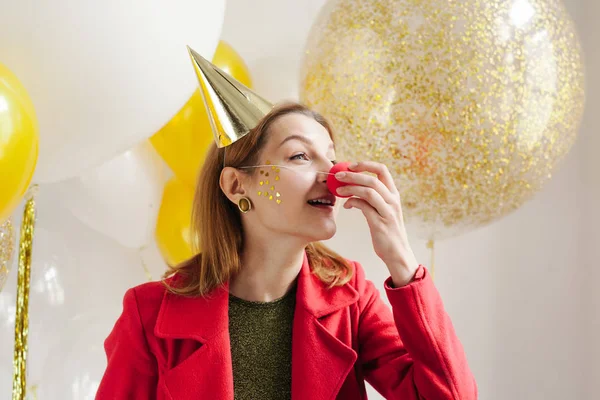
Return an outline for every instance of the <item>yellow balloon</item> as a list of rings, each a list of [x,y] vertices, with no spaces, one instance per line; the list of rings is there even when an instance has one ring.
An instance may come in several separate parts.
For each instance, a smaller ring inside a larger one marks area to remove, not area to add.
[[[194,187],[196,184],[197,174],[204,161],[207,149],[213,141],[213,137],[210,124],[200,92],[197,90],[179,112],[163,128],[150,138],[151,143],[179,179],[189,186]],[[251,87],[250,75],[246,66],[241,58],[230,45],[221,41],[218,46],[213,59],[213,63],[247,86]]]
[[[149,139],[153,146],[178,178],[187,185],[191,187],[195,186],[198,172],[203,162],[209,146],[213,141],[210,124],[200,92],[196,90],[192,96],[179,112],[158,132]]]
[[[191,228],[191,219],[194,194],[192,189],[176,178],[172,178],[166,185],[164,190],[163,197],[158,217],[155,235],[158,247],[168,265],[175,265],[190,258],[194,255],[192,243]]]
[[[246,86],[250,88],[252,87],[252,82],[248,68],[239,54],[227,43],[221,40],[218,45],[212,60],[212,63]]]
[[[28,187],[34,172],[37,160],[39,142],[37,121],[33,105],[25,89],[14,74],[6,67],[0,63],[0,170],[2,174],[0,181],[0,221],[6,220],[18,204]]]

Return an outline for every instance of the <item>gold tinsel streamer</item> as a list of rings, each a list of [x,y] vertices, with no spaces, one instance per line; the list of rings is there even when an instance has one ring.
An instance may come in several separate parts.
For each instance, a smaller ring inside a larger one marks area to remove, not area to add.
[[[14,251],[15,240],[14,233],[14,228],[10,218],[1,224],[0,225],[0,292],[1,292],[6,282],[7,277],[10,271],[9,267]]]
[[[13,380],[13,400],[24,400],[26,395],[26,366],[28,346],[28,332],[30,276],[33,240],[35,224],[35,201],[33,195],[31,194],[25,206],[21,228],[21,233],[19,251],[19,260],[17,284],[16,316],[15,321],[14,371]]]

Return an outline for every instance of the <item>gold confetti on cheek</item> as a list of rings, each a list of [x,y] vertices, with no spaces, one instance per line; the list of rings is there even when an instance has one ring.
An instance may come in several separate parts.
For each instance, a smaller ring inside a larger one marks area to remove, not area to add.
[[[267,186],[269,190],[267,191],[258,191],[258,196],[264,195],[269,200],[276,200],[276,204],[281,204],[282,202],[281,196],[280,192],[276,191],[275,185],[270,183],[269,179],[259,182],[260,186]],[[280,169],[274,165],[269,168],[279,174]],[[269,172],[260,170],[260,174],[266,176],[264,177],[269,177]],[[281,180],[279,175],[275,175],[274,179],[277,183]],[[267,165],[271,165],[271,163],[268,159],[265,163]]]
[[[282,202],[281,196],[280,192],[276,191],[275,185],[270,183],[269,179],[259,181],[259,186],[267,186],[271,191],[257,191],[258,196],[263,196],[271,200],[275,199],[277,204],[281,204]],[[264,164],[272,167],[269,168],[277,173],[281,170],[275,166],[271,166],[271,163],[268,159]],[[269,171],[260,170],[260,175],[264,175],[265,177],[269,177]],[[275,174],[274,181],[280,181],[280,176]]]
[[[401,194],[406,219],[417,235],[430,239],[449,237],[486,224],[518,208],[542,187],[574,142],[581,119],[585,97],[581,49],[574,26],[561,2],[546,0],[517,1],[493,0],[419,0],[389,1],[339,0],[326,3],[310,33],[301,72],[301,100],[330,119],[337,132],[336,149],[339,158],[354,160],[372,159],[387,165]]]
[[[280,191],[276,191],[276,189],[275,185],[273,185],[269,188],[275,193],[276,201],[276,202],[278,205],[282,203]],[[278,175],[275,176],[275,180],[276,182],[280,181],[280,176]],[[276,168],[276,172],[279,173],[279,168]],[[272,199],[272,198],[273,197],[269,198]]]

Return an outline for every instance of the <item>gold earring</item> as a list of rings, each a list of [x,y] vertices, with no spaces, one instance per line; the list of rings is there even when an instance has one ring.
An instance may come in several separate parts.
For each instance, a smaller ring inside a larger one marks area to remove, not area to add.
[[[250,200],[246,197],[241,197],[238,202],[238,206],[239,210],[243,213],[247,213],[252,207]]]

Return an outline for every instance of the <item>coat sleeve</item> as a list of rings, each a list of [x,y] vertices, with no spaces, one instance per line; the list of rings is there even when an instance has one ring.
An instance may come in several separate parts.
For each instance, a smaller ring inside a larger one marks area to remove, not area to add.
[[[157,377],[158,377],[156,360],[149,350],[139,313],[135,287],[126,292],[123,302],[123,310],[113,329],[105,341],[104,345],[107,356],[107,366],[96,394],[96,400],[103,400],[156,399]]]
[[[391,278],[386,280],[385,288],[392,310],[383,302],[372,282],[365,279],[363,269],[357,263],[356,268],[357,279],[356,283],[360,298],[359,302],[360,314],[358,334],[359,348],[359,360],[366,380],[387,399],[420,400],[477,400],[477,386],[468,366],[464,351],[456,335],[451,322],[444,309],[440,296],[425,268],[420,266],[412,283],[400,288],[393,288]]]

